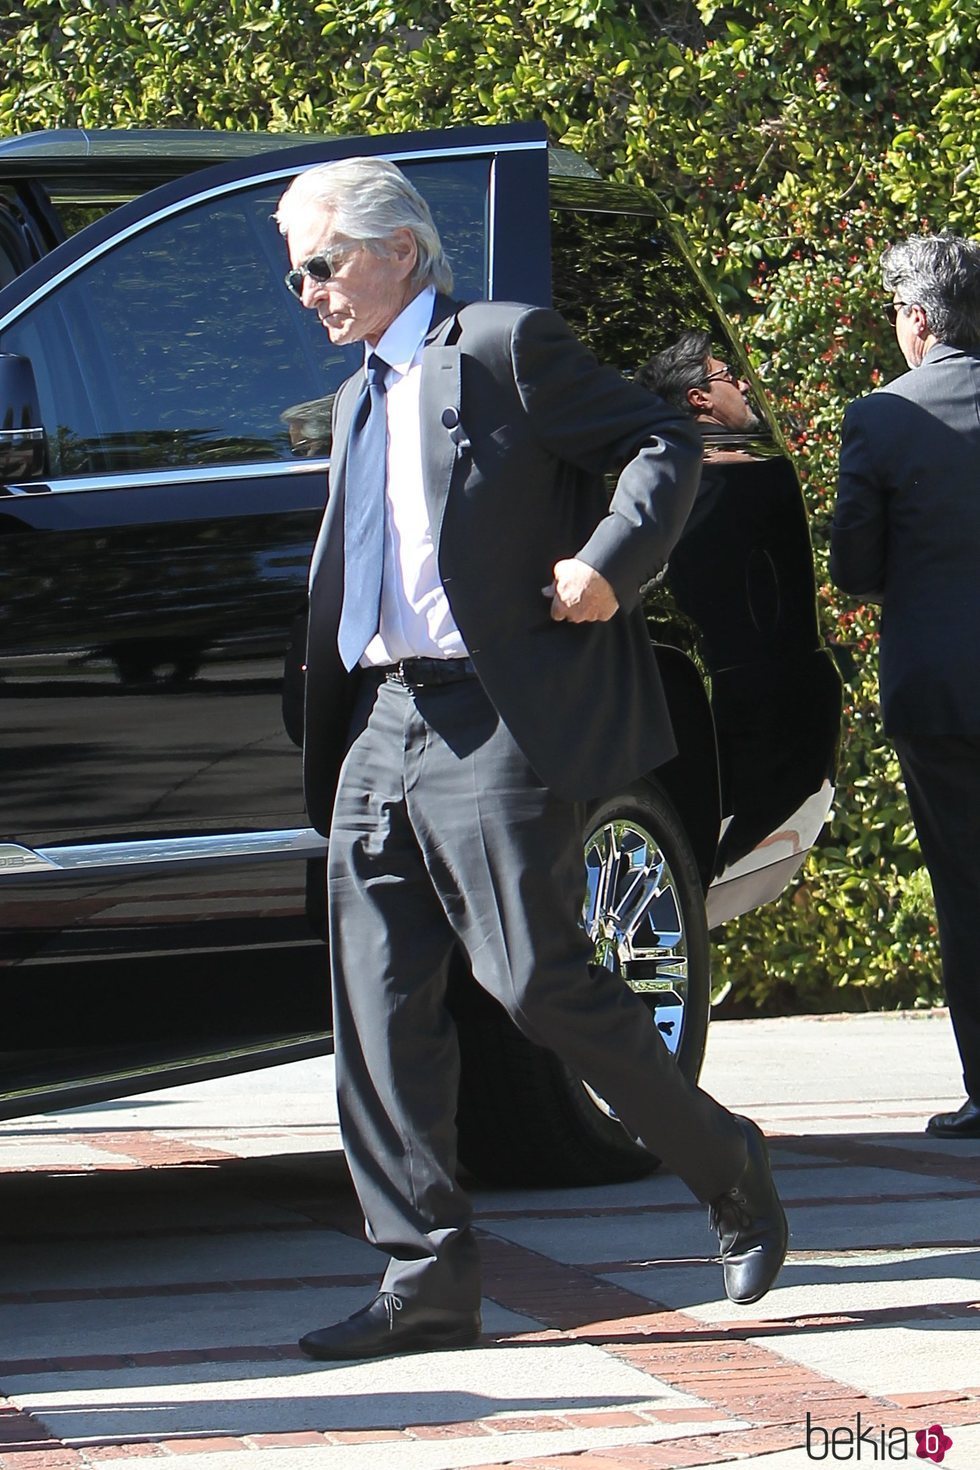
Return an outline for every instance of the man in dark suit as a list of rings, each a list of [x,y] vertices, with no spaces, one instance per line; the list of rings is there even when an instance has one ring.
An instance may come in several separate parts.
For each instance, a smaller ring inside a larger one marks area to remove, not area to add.
[[[886,308],[911,371],[849,407],[844,421],[839,488],[831,539],[831,573],[839,588],[864,600],[881,601],[880,692],[885,726],[899,757],[917,834],[934,889],[946,993],[963,1068],[967,1101],[955,1112],[932,1116],[926,1132],[943,1137],[980,1137],[980,945],[976,921],[980,908],[980,514],[980,243],[950,235],[913,237],[884,252],[883,283],[892,298]]]
[[[786,1228],[760,1131],[684,1080],[641,1003],[611,972],[589,968],[590,946],[581,927],[583,800],[626,784],[673,754],[671,728],[640,604],[640,587],[664,565],[696,491],[700,455],[696,432],[663,403],[599,366],[554,312],[506,304],[452,302],[452,275],[426,204],[395,166],[372,158],[327,164],[298,177],[277,212],[293,266],[286,282],[319,317],[333,342],[364,342],[366,364],[336,395],[329,500],[312,561],[305,742],[307,795],[312,821],[329,836],[328,899],[339,1103],[345,1147],[371,1240],[390,1256],[378,1296],[350,1320],[307,1334],[300,1345],[312,1358],[345,1359],[473,1343],[480,1333],[480,1273],[469,1202],[455,1178],[456,1035],[444,1001],[451,956],[461,949],[476,980],[498,999],[525,1033],[556,1052],[607,1099],[628,1128],[679,1173],[715,1214],[729,1296],[750,1303],[770,1288],[786,1251]],[[623,465],[611,505],[603,490],[603,471],[615,460]]]

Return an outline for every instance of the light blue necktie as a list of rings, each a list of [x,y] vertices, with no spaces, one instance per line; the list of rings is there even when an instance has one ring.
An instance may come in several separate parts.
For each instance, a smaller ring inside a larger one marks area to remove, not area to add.
[[[384,379],[389,366],[374,353],[368,359],[365,378],[352,418],[346,461],[344,523],[344,595],[337,643],[344,667],[349,670],[356,665],[379,628],[380,606],[384,553],[385,497],[387,461],[387,428]]]

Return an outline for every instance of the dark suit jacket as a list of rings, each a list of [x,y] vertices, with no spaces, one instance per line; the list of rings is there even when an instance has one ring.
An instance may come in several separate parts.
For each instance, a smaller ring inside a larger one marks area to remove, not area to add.
[[[503,303],[462,305],[439,297],[423,356],[420,406],[424,483],[440,571],[452,611],[490,699],[542,780],[567,799],[584,799],[614,791],[675,754],[666,705],[640,602],[640,587],[662,568],[681,531],[696,492],[701,454],[700,437],[691,420],[597,362],[553,311]],[[311,569],[305,745],[307,801],[312,822],[326,832],[358,674],[344,673],[335,647],[343,587],[343,511],[346,443],[360,373],[343,385],[335,402],[330,494]],[[578,555],[611,581],[621,609],[609,623],[553,623],[543,590],[557,560]],[[623,466],[611,504],[603,475],[612,465]]]
[[[880,683],[885,730],[891,734],[980,734],[980,348],[965,350],[941,344],[932,347],[919,367],[850,406],[844,420],[838,496],[831,537],[831,575],[841,590],[882,604]]]
[[[830,575],[844,592],[883,604],[880,673],[884,727],[889,735],[980,735],[980,456],[980,347],[969,350],[937,343],[918,367],[848,408],[843,425],[839,488],[830,544]]]

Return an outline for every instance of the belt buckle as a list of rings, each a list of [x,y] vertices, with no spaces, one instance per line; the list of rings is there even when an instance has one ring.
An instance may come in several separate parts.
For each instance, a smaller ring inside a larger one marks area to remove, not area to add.
[[[405,659],[400,659],[386,671],[386,679],[396,683],[407,689],[418,687],[417,681],[411,679],[405,668],[406,663]]]

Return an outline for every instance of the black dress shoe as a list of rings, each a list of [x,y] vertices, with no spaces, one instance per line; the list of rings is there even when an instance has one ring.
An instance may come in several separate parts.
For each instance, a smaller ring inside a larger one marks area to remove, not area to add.
[[[367,1306],[345,1321],[306,1334],[299,1342],[300,1349],[309,1357],[320,1360],[339,1361],[381,1357],[403,1353],[465,1347],[477,1341],[481,1332],[480,1311],[465,1313],[407,1303],[394,1293],[382,1292]]]
[[[980,1138],[980,1104],[969,1097],[957,1112],[937,1114],[930,1118],[925,1131],[932,1136],[969,1139]]]
[[[744,1305],[754,1303],[766,1294],[775,1281],[786,1254],[788,1237],[787,1221],[771,1175],[767,1147],[762,1133],[750,1119],[738,1118],[745,1132],[748,1152],[745,1166],[735,1185],[711,1202],[710,1223],[719,1235],[726,1293],[731,1301]]]

